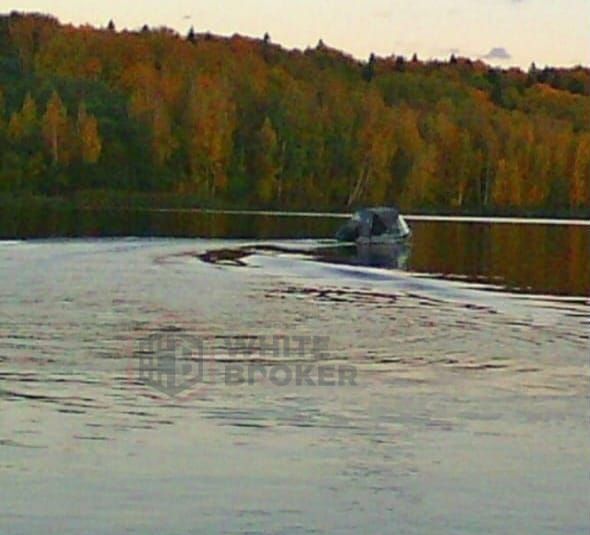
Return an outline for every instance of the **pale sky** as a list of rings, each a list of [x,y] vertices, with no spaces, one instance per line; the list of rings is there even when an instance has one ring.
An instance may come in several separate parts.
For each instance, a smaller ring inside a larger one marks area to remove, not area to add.
[[[140,0],[13,0],[0,0],[0,14],[13,10],[51,13],[64,22],[105,26],[112,17],[118,28],[137,29],[145,23],[151,26],[164,25],[185,33],[192,24],[197,32],[207,31],[223,35],[239,34],[260,37],[267,31],[274,42],[289,48],[304,48],[315,45],[321,37],[327,45],[349,52],[359,58],[367,58],[371,51],[384,57],[393,53],[409,56],[416,52],[421,59],[446,58],[452,53],[473,58],[482,58],[495,65],[528,67],[533,60],[538,65],[570,66],[577,64],[590,65],[590,0]]]

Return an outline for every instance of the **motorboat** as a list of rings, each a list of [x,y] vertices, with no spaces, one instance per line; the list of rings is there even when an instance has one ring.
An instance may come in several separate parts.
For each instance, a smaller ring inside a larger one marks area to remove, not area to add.
[[[340,228],[336,234],[336,239],[341,242],[354,243],[358,245],[382,245],[403,243],[409,240],[412,231],[397,208],[391,207],[377,207],[375,208],[365,208],[357,211],[345,225]]]

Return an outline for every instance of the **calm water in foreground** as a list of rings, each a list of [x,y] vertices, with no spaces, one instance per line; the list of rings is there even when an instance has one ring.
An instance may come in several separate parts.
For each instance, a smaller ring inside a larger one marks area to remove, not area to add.
[[[589,333],[590,323],[590,230],[589,226],[480,224],[414,221],[412,246],[392,253],[338,248],[328,239],[341,221],[334,219],[159,212],[93,212],[10,214],[0,215],[0,328],[0,534],[368,533],[588,533],[590,529]],[[313,351],[314,336],[322,354]]]

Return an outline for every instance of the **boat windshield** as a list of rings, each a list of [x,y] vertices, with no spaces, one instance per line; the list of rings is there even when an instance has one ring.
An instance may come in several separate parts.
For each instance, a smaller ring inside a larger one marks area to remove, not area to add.
[[[402,235],[406,235],[410,233],[410,230],[408,225],[404,218],[400,215],[398,218],[398,227]]]

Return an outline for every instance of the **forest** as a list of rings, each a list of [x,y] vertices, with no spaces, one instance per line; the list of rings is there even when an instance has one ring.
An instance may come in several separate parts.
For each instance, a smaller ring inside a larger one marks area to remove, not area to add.
[[[404,210],[456,213],[530,213],[590,215],[590,68],[560,68],[498,69],[478,60],[452,56],[446,62],[395,55],[358,60],[321,42],[305,50],[287,50],[273,42],[268,33],[258,39],[243,36],[221,37],[191,29],[184,36],[166,27],[119,31],[111,21],[104,28],[64,25],[49,15],[12,13],[0,16],[0,196],[72,197],[81,193],[116,192],[124,197],[140,194],[185,196],[201,206],[268,208],[345,209],[361,205],[397,204]]]

